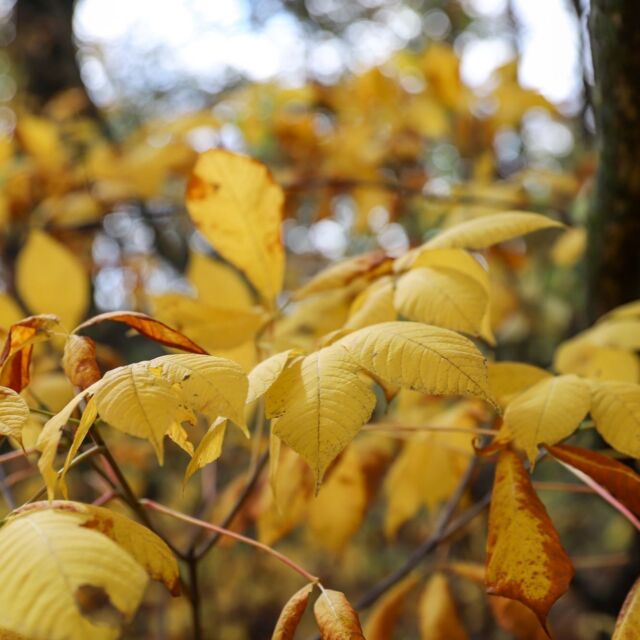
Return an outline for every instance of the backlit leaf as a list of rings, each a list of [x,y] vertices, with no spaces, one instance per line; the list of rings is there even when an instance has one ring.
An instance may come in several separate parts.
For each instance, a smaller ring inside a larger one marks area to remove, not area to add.
[[[551,373],[545,370],[535,366],[523,363],[515,362],[489,362],[488,366],[489,386],[493,396],[503,408],[517,395],[525,391],[542,380],[553,377]]]
[[[281,612],[272,636],[272,640],[293,640],[300,621],[306,609],[313,588],[313,584],[307,584],[293,595],[287,602]]]
[[[0,387],[0,435],[9,436],[21,442],[21,437],[22,429],[30,415],[29,408],[23,398],[12,389],[7,387]]]
[[[196,448],[185,472],[183,483],[187,482],[193,474],[203,467],[219,458],[222,452],[222,448],[224,440],[226,434],[227,420],[223,418],[219,418],[212,423]]]
[[[320,631],[322,640],[365,640],[359,621],[358,615],[342,592],[331,590],[323,590],[314,605],[314,612]]]
[[[455,603],[449,589],[446,577],[440,573],[435,573],[428,581],[420,597],[419,608],[419,621],[422,640],[466,640],[468,636],[458,616]]]
[[[101,373],[96,358],[96,346],[94,341],[87,337],[74,335],[72,334],[66,339],[62,362],[65,373],[70,382],[81,389],[85,389],[100,379]]]

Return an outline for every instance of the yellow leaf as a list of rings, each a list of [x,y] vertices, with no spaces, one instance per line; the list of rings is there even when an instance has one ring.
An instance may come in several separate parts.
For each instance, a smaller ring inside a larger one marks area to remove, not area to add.
[[[489,386],[493,396],[498,402],[502,408],[505,408],[512,399],[521,392],[525,391],[537,383],[553,376],[550,372],[535,366],[523,363],[515,362],[489,362],[488,366]]]
[[[31,230],[25,245],[18,256],[16,267],[16,286],[27,307],[34,313],[41,314],[50,313],[59,317],[64,327],[70,329],[77,325],[84,315],[89,304],[90,284],[89,279],[82,265],[75,255],[64,246],[40,230]]]
[[[489,300],[486,292],[477,282],[460,272],[443,268],[420,267],[414,268],[400,277],[396,285],[394,301],[396,309],[400,314],[410,320],[438,326],[479,336],[482,329],[482,321],[488,307]]]
[[[191,297],[176,293],[168,293],[151,297],[154,315],[190,338],[197,343],[202,345],[209,351],[234,348],[252,340],[265,320],[265,313],[260,307],[232,308],[211,306]]]
[[[343,593],[332,590],[323,590],[321,596],[315,601],[314,612],[321,634],[322,640],[365,640],[357,614]]]
[[[576,227],[567,230],[557,239],[552,248],[551,253],[551,258],[556,265],[566,267],[570,267],[576,264],[583,256],[586,248],[587,240],[587,230],[583,227]]]
[[[626,597],[618,617],[612,638],[612,640],[637,640],[640,636],[640,580],[637,580]]]
[[[222,448],[226,432],[227,420],[223,418],[219,418],[212,423],[194,451],[193,456],[188,465],[184,475],[183,484],[186,484],[193,474],[203,467],[219,458],[222,452]]]
[[[388,277],[383,277],[372,284],[356,297],[349,310],[349,318],[340,331],[344,333],[354,331],[377,323],[395,320],[397,316],[393,301],[393,280]]]
[[[422,640],[466,640],[468,636],[457,614],[455,603],[449,589],[447,580],[443,574],[435,573],[428,581],[421,595],[419,603],[419,621]]]
[[[247,404],[253,402],[264,395],[277,381],[284,370],[292,359],[297,354],[292,350],[288,350],[274,355],[264,360],[254,367],[248,375],[249,387],[247,398]]]
[[[605,346],[600,346],[591,342],[588,337],[579,336],[561,344],[556,351],[554,361],[554,368],[561,373],[572,373],[585,377],[600,380],[615,380],[625,382],[637,382],[640,378],[640,362],[636,354],[620,348]]]
[[[332,346],[320,350],[289,366],[265,395],[267,417],[274,419],[272,423],[273,433],[301,455],[312,468],[318,486],[329,464],[349,443],[368,419],[375,405],[376,399],[368,384],[360,377],[358,365],[351,360],[344,349]]]
[[[0,531],[0,551],[3,561],[0,571],[0,610],[2,614],[0,629],[20,634],[32,639],[64,638],[68,640],[113,640],[120,636],[122,626],[131,620],[142,599],[148,579],[143,568],[130,553],[101,533],[84,525],[89,519],[86,514],[51,509],[28,512],[9,521]]]
[[[365,625],[364,632],[365,637],[369,640],[388,640],[394,637],[394,630],[396,623],[400,617],[405,600],[410,591],[415,587],[418,582],[418,577],[412,574],[401,581],[384,594],[374,606],[369,616]]]
[[[7,332],[10,326],[18,322],[23,318],[24,314],[12,297],[5,293],[0,293],[0,330]]]
[[[365,369],[389,384],[397,385],[434,395],[457,395],[478,397],[492,402],[488,386],[486,363],[482,355],[470,340],[450,330],[411,322],[385,322],[355,332],[337,342],[336,347],[344,346],[353,359]]]
[[[629,318],[640,319],[640,300],[637,300],[617,307],[604,316],[600,321],[605,321],[612,318]]]
[[[73,335],[69,335],[65,343],[62,361],[63,368],[67,377],[71,383],[81,389],[85,389],[100,379],[101,374],[96,357],[96,346],[94,341],[89,338],[71,334]]]
[[[517,455],[509,450],[503,450],[498,459],[490,509],[487,548],[486,584],[488,593],[518,600],[531,609],[544,627],[549,609],[560,596],[567,591],[574,572],[571,562],[562,546],[558,535],[543,505],[533,489],[529,476]]]
[[[640,385],[621,382],[599,382],[592,385],[591,414],[599,432],[607,443],[617,450],[635,458],[640,458]]]
[[[590,391],[588,383],[574,375],[564,375],[543,379],[513,399],[508,405],[504,414],[505,436],[511,436],[515,445],[526,453],[531,463],[534,464],[538,451],[538,445],[542,443],[553,445],[572,434],[589,411],[590,405]]]
[[[478,217],[459,224],[446,230],[427,242],[423,247],[427,249],[461,248],[468,249],[483,249],[495,244],[531,233],[545,228],[563,228],[564,224],[542,215],[526,212],[510,211]]]
[[[281,188],[275,183],[266,167],[253,159],[215,148],[202,154],[195,165],[187,190],[187,206],[191,217],[198,229],[223,257],[244,272],[260,294],[269,304],[273,303],[282,286],[284,270],[284,255],[280,227],[284,197]]]
[[[313,588],[313,584],[307,584],[293,595],[287,602],[282,610],[277,622],[272,636],[272,640],[293,640],[299,623],[306,609]]]
[[[23,398],[12,389],[5,387],[0,387],[0,435],[11,437],[20,442],[22,441],[21,435],[22,429],[26,423],[30,415],[29,408]]]

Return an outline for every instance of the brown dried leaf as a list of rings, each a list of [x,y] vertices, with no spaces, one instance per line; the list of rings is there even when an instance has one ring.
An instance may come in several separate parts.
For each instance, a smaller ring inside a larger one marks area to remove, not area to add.
[[[94,341],[87,337],[74,335],[70,335],[65,344],[62,362],[65,373],[70,382],[81,389],[86,389],[101,378],[101,374],[96,357],[96,345]]]
[[[277,622],[274,632],[272,636],[272,640],[293,640],[299,623],[306,609],[310,595],[313,589],[313,584],[309,583],[294,594],[287,602],[282,610]]]
[[[324,590],[314,604],[314,614],[320,630],[322,640],[365,640],[357,613],[342,592],[331,590]]]

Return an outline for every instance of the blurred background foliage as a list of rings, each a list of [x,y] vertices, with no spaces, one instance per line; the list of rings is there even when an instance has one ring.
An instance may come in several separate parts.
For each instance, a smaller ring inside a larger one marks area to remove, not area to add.
[[[487,251],[492,280],[492,329],[497,338],[496,359],[516,359],[548,367],[558,344],[588,324],[583,312],[585,221],[590,181],[594,173],[594,119],[589,98],[591,78],[583,2],[510,0],[223,0],[0,1],[0,244],[0,329],[29,313],[66,310],[28,308],[16,283],[16,261],[32,228],[43,229],[80,259],[92,285],[88,306],[65,319],[70,327],[93,313],[124,308],[149,312],[181,329],[212,351],[232,357],[249,369],[257,360],[254,342],[221,351],[206,320],[209,307],[225,307],[219,283],[225,277],[245,307],[256,300],[242,277],[223,262],[192,227],[184,206],[185,183],[198,153],[217,146],[253,155],[266,163],[287,194],[283,235],[287,251],[287,294],[332,261],[373,249],[397,256],[450,224],[494,212],[514,209],[546,213],[570,226],[564,234],[510,242]],[[365,433],[342,458],[315,503],[307,470],[289,451],[283,460],[288,490],[284,513],[274,509],[265,477],[234,523],[311,566],[334,587],[356,595],[401,563],[431,527],[433,510],[452,489],[472,451],[469,437],[417,445],[397,457],[405,436]],[[543,496],[572,554],[585,557],[573,590],[554,614],[559,638],[607,638],[628,583],[632,530],[593,496],[547,491]],[[202,573],[203,621],[209,637],[236,640],[268,637],[283,601],[299,586],[296,578],[251,550],[224,543],[209,557]],[[181,489],[184,455],[176,448],[158,471],[147,443],[111,434],[113,451],[139,492],[218,522],[243,487],[245,466],[255,461],[253,446],[231,432],[223,458]],[[273,340],[277,348],[313,348],[322,337],[343,325],[358,290],[316,296],[290,307]],[[186,600],[172,600],[160,589],[151,592],[128,637],[189,638],[190,612]],[[427,470],[446,457],[453,485],[438,487],[438,474],[409,517],[389,522],[389,488],[408,463]],[[410,425],[436,419],[485,424],[481,406],[430,402],[426,408],[408,394],[391,409],[396,420]],[[36,360],[32,399],[56,412],[72,394],[54,349],[41,349]],[[94,332],[104,369],[158,354],[157,347],[109,325]],[[478,585],[454,578],[456,598],[472,638],[513,637],[494,624]],[[40,486],[32,465],[4,465],[5,507],[24,500]],[[458,557],[476,560],[483,557],[485,523],[475,522],[469,535],[453,543]],[[90,501],[106,490],[102,479],[90,470],[72,479],[72,495]],[[418,638],[416,616],[402,616],[397,637]],[[567,481],[543,464],[535,474],[540,483]],[[177,306],[175,294],[193,300],[192,319]],[[184,529],[163,523],[179,543]],[[33,439],[42,423],[33,417]],[[594,434],[579,435],[585,445]]]

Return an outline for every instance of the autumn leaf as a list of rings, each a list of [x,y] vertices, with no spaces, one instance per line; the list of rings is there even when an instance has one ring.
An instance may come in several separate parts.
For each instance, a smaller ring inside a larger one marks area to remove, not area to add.
[[[179,349],[193,353],[206,354],[205,350],[181,333],[165,324],[143,313],[131,311],[124,312],[116,311],[97,315],[82,323],[74,329],[74,333],[93,326],[109,321],[122,323],[134,329],[146,337],[166,346]]]
[[[455,603],[451,594],[446,577],[441,573],[435,573],[428,581],[420,597],[419,606],[419,621],[422,640],[466,640],[468,636],[458,616]]]
[[[534,464],[538,451],[538,445],[542,443],[555,444],[572,434],[589,411],[590,403],[590,389],[586,382],[574,375],[566,375],[542,379],[527,390],[515,397],[508,405],[504,414],[504,426],[497,438],[500,440],[512,438],[515,445],[526,453],[530,462]]]
[[[310,595],[313,589],[313,584],[307,584],[293,595],[287,602],[281,612],[272,636],[272,640],[293,640],[300,621],[306,609]]]
[[[146,572],[176,588],[178,578],[177,563],[164,543],[144,527],[107,510],[77,503],[59,502],[32,505],[10,517],[0,532],[0,554],[5,560],[0,571],[0,609],[3,613],[0,629],[33,638],[55,638],[112,640],[119,636],[122,626],[131,620],[141,601],[148,580]]]
[[[607,442],[617,450],[635,458],[640,458],[640,385],[621,382],[599,382],[592,385],[591,414],[598,431]]]
[[[546,446],[550,454],[555,458],[581,471],[590,477],[607,490],[610,494],[633,512],[636,516],[640,517],[640,476],[630,467],[608,456],[587,449],[566,445]]]
[[[492,394],[502,408],[506,407],[513,398],[543,380],[552,377],[551,373],[543,369],[529,364],[517,362],[488,362],[488,370],[489,386]]]
[[[219,418],[212,423],[194,451],[192,457],[186,469],[182,485],[186,484],[193,474],[208,464],[218,459],[222,453],[222,448],[226,434],[227,420],[223,418]]]
[[[394,637],[394,629],[402,613],[402,608],[409,593],[414,589],[418,582],[418,576],[411,574],[399,582],[387,591],[378,601],[373,607],[365,625],[364,632],[365,637],[369,640],[388,640]]]
[[[640,578],[635,583],[625,599],[621,610],[617,619],[613,635],[611,640],[638,640],[640,627]]]
[[[318,486],[332,460],[347,446],[370,416],[376,401],[368,383],[359,375],[360,369],[343,348],[332,346],[320,350],[289,366],[268,391],[265,397],[267,417],[272,418],[273,433],[301,455],[313,470]]]
[[[284,271],[284,251],[280,235],[280,227],[284,197],[281,189],[274,181],[265,166],[250,158],[216,148],[200,155],[187,186],[187,205],[191,218],[198,229],[223,257],[243,271],[267,303],[272,303],[281,289]]]
[[[486,364],[482,355],[470,340],[450,330],[411,322],[385,322],[357,331],[338,341],[335,346],[343,346],[360,366],[387,383],[435,395],[456,395],[478,397],[492,402],[488,386]]]
[[[96,346],[94,341],[87,337],[74,335],[72,333],[66,340],[64,349],[62,362],[63,368],[67,377],[73,385],[81,389],[85,389],[100,379],[101,373],[96,358]]]
[[[90,282],[83,266],[76,256],[64,246],[45,233],[39,230],[32,230],[17,260],[16,267],[16,287],[29,310],[36,314],[54,314],[59,317],[63,326],[69,329],[75,326],[81,319],[85,313],[89,303],[90,289]]]
[[[486,584],[488,593],[518,600],[531,609],[544,627],[549,610],[558,598],[567,591],[574,572],[571,562],[562,546],[558,535],[542,503],[534,491],[525,468],[516,454],[509,450],[502,450],[498,459],[490,509],[487,548]]]
[[[358,615],[342,592],[324,589],[314,604],[314,612],[320,631],[322,640],[365,640],[359,621]]]
[[[275,354],[264,360],[254,367],[248,375],[249,387],[247,398],[247,404],[251,403],[263,396],[277,381],[286,367],[297,355],[296,351],[290,350]]]
[[[26,423],[30,414],[28,406],[22,397],[16,393],[13,389],[5,387],[0,387],[0,435],[11,437],[20,442],[22,441],[22,429]]]

